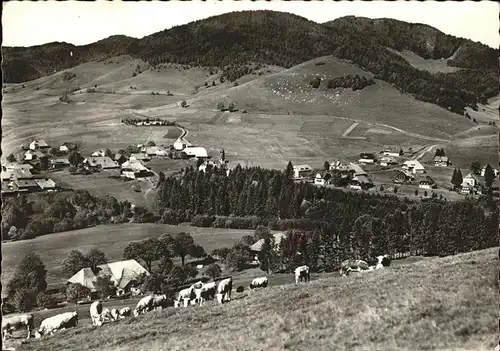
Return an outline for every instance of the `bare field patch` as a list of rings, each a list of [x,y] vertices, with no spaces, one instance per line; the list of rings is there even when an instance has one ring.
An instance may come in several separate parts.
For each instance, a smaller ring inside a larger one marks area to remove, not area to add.
[[[235,346],[244,343],[246,349],[257,350],[369,350],[488,350],[493,348],[498,339],[497,322],[497,300],[496,267],[490,263],[497,257],[497,248],[453,256],[419,261],[412,264],[393,266],[386,269],[346,278],[328,277],[297,286],[291,284],[272,287],[250,294],[235,294],[232,302],[222,305],[210,304],[198,309],[169,309],[97,328],[81,326],[50,338],[35,340],[21,346],[20,350],[72,350],[104,347],[109,350],[152,350],[165,348],[180,350],[235,350]]]
[[[448,66],[447,63],[448,59],[426,59],[408,50],[404,50],[400,52],[390,48],[386,48],[390,51],[399,55],[405,59],[409,64],[418,69],[427,71],[431,73],[450,73],[455,72],[461,70],[461,68],[457,67]]]

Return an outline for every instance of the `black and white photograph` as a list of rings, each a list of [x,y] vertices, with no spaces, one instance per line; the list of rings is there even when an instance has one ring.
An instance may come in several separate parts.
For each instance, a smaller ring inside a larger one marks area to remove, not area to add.
[[[344,351],[500,351],[499,124],[500,101],[499,84],[500,5],[493,1],[162,1],[48,1],[11,1],[2,3],[1,271],[2,349],[12,351]]]

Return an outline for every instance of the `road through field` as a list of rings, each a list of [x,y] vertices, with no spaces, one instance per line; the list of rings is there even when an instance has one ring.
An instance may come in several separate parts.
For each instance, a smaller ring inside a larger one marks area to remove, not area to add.
[[[433,145],[431,146],[426,149],[418,156],[417,156],[415,160],[418,160],[422,158],[427,152],[431,152],[432,149],[438,145]]]

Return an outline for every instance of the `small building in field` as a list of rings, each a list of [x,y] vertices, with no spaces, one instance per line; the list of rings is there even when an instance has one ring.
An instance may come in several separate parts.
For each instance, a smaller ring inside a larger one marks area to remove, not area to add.
[[[117,162],[106,156],[101,156],[97,157],[91,156],[86,158],[83,162],[88,168],[109,169],[115,169],[120,167]]]
[[[451,164],[448,157],[446,156],[435,156],[434,158],[434,162],[435,166],[447,167]]]
[[[352,172],[353,177],[356,176],[362,176],[362,175],[366,176],[369,174],[365,171],[364,171],[362,167],[354,163],[349,163],[348,165],[348,169],[347,169],[351,174]]]
[[[70,166],[70,163],[68,159],[66,158],[56,158],[58,159],[54,159],[50,160],[51,166],[54,169],[62,169]]]
[[[114,155],[114,161],[118,163],[120,165],[127,161],[127,159],[123,154],[119,153],[118,153]]]
[[[314,184],[319,186],[323,186],[328,185],[332,177],[330,173],[327,171],[321,171],[317,173],[314,179]]]
[[[139,153],[133,153],[131,154],[129,159],[132,160],[137,160],[141,161],[146,162],[151,160],[151,157],[145,153],[141,153],[143,152]]]
[[[34,150],[30,150],[32,149],[28,150],[24,153],[24,160],[29,161],[39,159],[45,156],[45,154],[38,149]]]
[[[29,149],[34,151],[35,150],[40,150],[45,151],[49,149],[50,147],[47,142],[46,142],[43,140],[33,140],[29,145]]]
[[[294,178],[296,179],[300,179],[310,175],[312,171],[312,167],[306,164],[301,164],[303,165],[299,165],[293,166]]]
[[[74,150],[76,146],[74,143],[70,142],[65,142],[60,145],[58,151],[64,153],[68,153],[72,150]]]
[[[27,180],[32,178],[33,176],[31,172],[27,169],[7,169],[3,170],[3,168],[1,174],[1,179],[2,181],[15,180]]]
[[[184,148],[182,152],[189,157],[202,158],[208,158],[208,155],[207,150],[203,147],[191,147],[193,146]]]
[[[396,174],[393,180],[394,183],[405,183],[410,181],[414,179],[414,177],[412,174],[407,171],[403,170],[404,171],[396,170]]]
[[[390,156],[385,156],[381,158],[380,159],[380,165],[384,167],[393,166],[394,166],[398,165],[398,163],[394,157]]]
[[[433,189],[437,187],[434,181],[431,177],[426,177],[426,179],[419,182],[419,188],[424,189]]]
[[[407,170],[414,174],[420,174],[425,173],[425,169],[423,165],[417,160],[408,160],[410,161],[405,161],[402,166],[403,170]]]
[[[223,160],[219,158],[219,159],[215,161],[209,160],[205,160],[198,168],[199,171],[204,172],[205,172],[207,168],[211,167],[212,168],[226,168],[228,163],[228,161],[223,161]]]
[[[362,163],[369,164],[373,164],[375,161],[375,155],[372,153],[361,153],[360,156],[359,162]]]
[[[486,188],[485,182],[483,177],[480,176],[473,173],[469,173],[466,177],[463,178],[463,183],[462,181],[461,189],[465,192],[473,194],[482,194]]]
[[[193,145],[186,140],[177,139],[173,144],[174,149],[180,151],[187,147],[191,147]]]
[[[125,178],[132,179],[136,179],[146,177],[150,175],[151,173],[150,169],[144,165],[142,161],[138,160],[130,160],[125,162],[121,166],[121,176]]]
[[[35,183],[39,186],[41,190],[52,190],[56,188],[56,183],[52,180],[48,178],[44,178],[46,179],[35,179]]]
[[[380,153],[385,156],[396,157],[402,156],[404,155],[404,151],[400,148],[388,146],[386,146]]]
[[[33,167],[32,165],[28,163],[24,164],[25,163],[19,163],[14,162],[10,163],[6,163],[5,165],[2,165],[2,170],[13,170],[15,169],[32,171]]]

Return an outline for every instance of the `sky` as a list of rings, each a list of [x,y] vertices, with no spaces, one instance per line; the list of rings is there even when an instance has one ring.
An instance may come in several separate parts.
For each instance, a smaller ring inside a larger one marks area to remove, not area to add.
[[[95,2],[60,1],[14,2],[3,3],[2,23],[3,29],[3,46],[32,46],[56,41],[84,45],[118,34],[139,38],[174,26],[225,13],[237,11],[263,9],[293,13],[319,23],[350,15],[374,18],[392,18],[408,22],[428,24],[448,34],[478,41],[495,48],[499,48],[499,6],[496,2],[488,1],[474,2],[470,1],[462,2],[447,1],[443,2],[427,1],[423,2],[409,1],[388,2],[382,1],[342,1],[338,2],[328,1],[248,1],[200,1],[184,2],[174,1],[128,2],[99,0]]]

